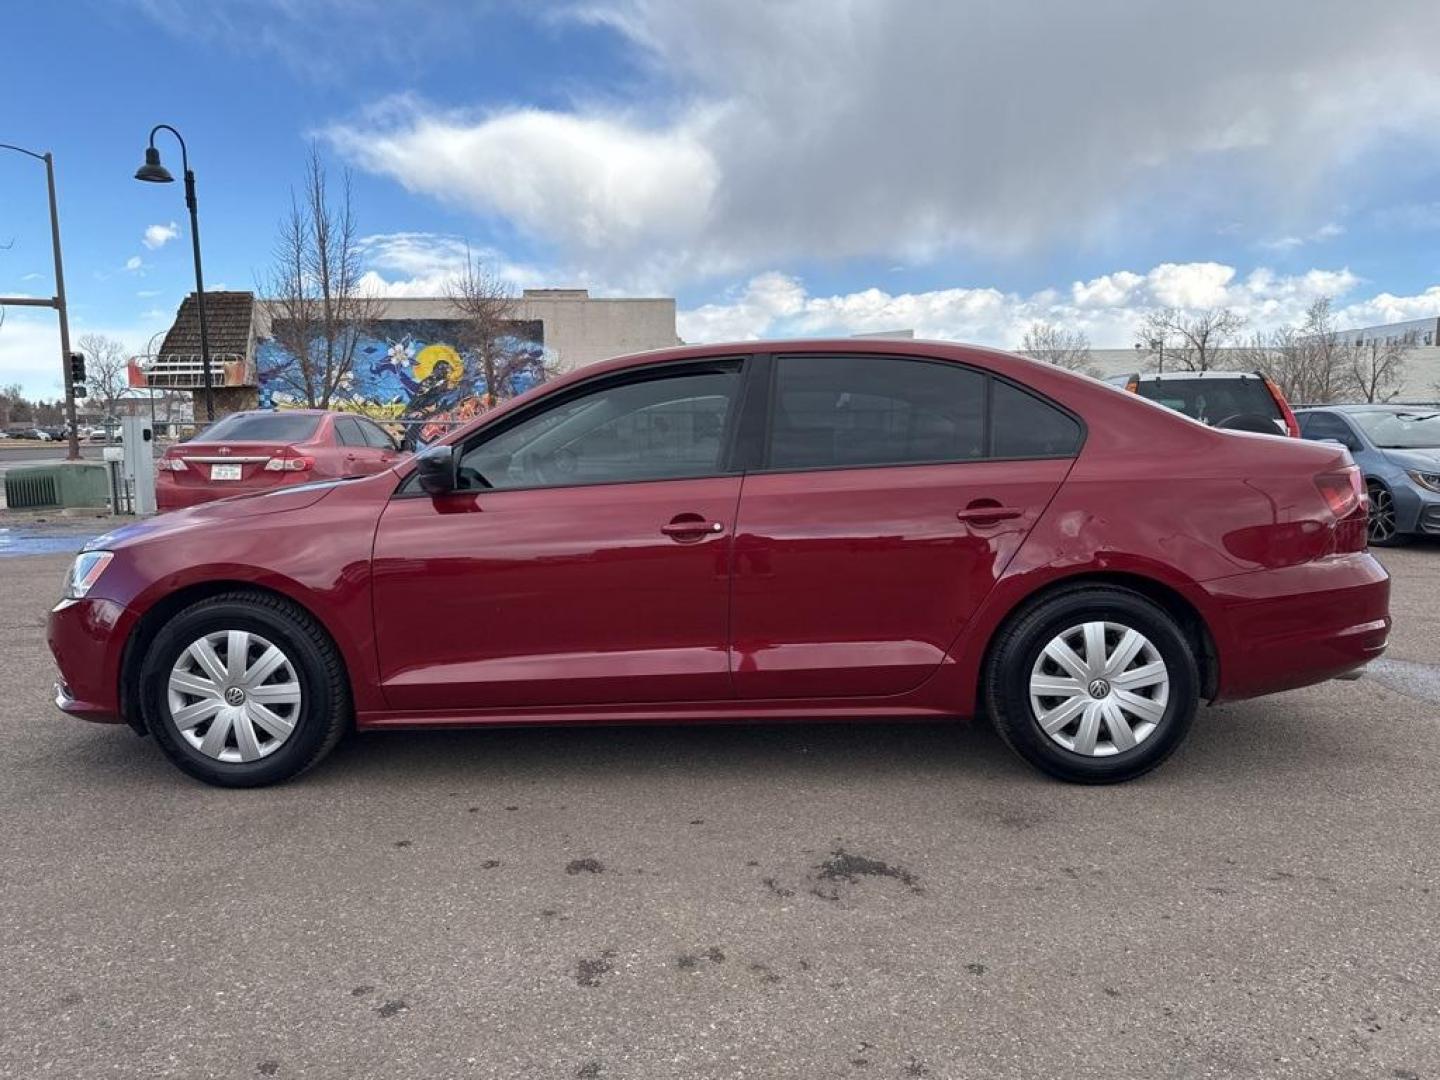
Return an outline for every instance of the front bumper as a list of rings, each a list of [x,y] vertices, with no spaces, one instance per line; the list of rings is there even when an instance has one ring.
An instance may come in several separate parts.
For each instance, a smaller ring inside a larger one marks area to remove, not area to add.
[[[1388,573],[1368,552],[1324,558],[1296,566],[1257,571],[1203,583],[1219,616],[1211,621],[1221,668],[1217,697],[1224,699],[1244,698],[1308,685],[1349,674],[1384,653],[1390,628]]]
[[[1399,532],[1429,535],[1440,535],[1440,494],[1420,487],[1407,479],[1407,483],[1395,485],[1392,491],[1396,516],[1396,527]]]
[[[135,621],[133,614],[125,607],[113,601],[95,598],[76,601],[62,600],[50,613],[47,630],[47,640],[61,676],[55,687],[55,704],[67,714],[90,721],[104,723],[125,722],[119,692],[121,657],[124,643]]]

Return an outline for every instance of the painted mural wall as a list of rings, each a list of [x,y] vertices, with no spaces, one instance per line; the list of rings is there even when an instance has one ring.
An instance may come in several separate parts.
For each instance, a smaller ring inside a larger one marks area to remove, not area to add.
[[[452,424],[473,418],[499,399],[520,394],[542,380],[546,368],[555,366],[543,340],[543,324],[537,320],[517,321],[499,346],[507,358],[508,383],[491,396],[478,355],[456,344],[464,338],[465,324],[455,319],[382,320],[360,338],[353,365],[331,407],[364,413],[380,420],[430,422],[419,426],[419,442],[427,442]],[[260,407],[305,404],[294,395],[296,359],[272,337],[259,340],[256,352]]]

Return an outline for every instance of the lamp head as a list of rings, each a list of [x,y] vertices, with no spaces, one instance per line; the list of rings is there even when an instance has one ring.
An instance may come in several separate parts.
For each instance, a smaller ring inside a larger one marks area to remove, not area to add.
[[[144,164],[135,172],[135,179],[146,182],[165,183],[173,182],[174,178],[170,172],[161,164],[159,150],[153,146],[146,148]]]

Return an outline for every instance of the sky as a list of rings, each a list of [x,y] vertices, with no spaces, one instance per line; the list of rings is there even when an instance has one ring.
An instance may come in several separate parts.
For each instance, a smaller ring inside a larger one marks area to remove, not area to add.
[[[518,288],[583,286],[600,296],[675,295],[682,338],[697,341],[896,330],[1013,348],[1037,318],[1086,332],[1096,347],[1129,347],[1147,310],[1232,306],[1256,332],[1298,320],[1311,300],[1328,295],[1346,326],[1440,314],[1440,3],[1413,0],[1363,6],[1350,0],[1170,0],[583,0],[553,3],[488,0],[56,0],[5,5],[0,142],[54,152],[73,337],[102,332],[143,353],[194,283],[182,187],[134,182],[151,126],[169,122],[184,135],[197,179],[206,287],[251,289],[266,276],[277,225],[313,144],[336,176],[349,169],[372,290],[397,295],[439,295],[469,245]],[[53,294],[43,166],[0,150],[0,296]],[[0,329],[0,381],[48,398],[60,392],[59,342],[53,311],[9,306]],[[178,178],[179,145],[162,132],[156,144]]]

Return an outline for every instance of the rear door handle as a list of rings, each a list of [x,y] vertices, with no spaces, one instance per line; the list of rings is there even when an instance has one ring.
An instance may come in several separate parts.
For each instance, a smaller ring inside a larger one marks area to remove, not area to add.
[[[994,505],[992,506],[973,506],[957,511],[957,519],[963,522],[982,524],[1018,518],[1024,514],[1023,509]]]

